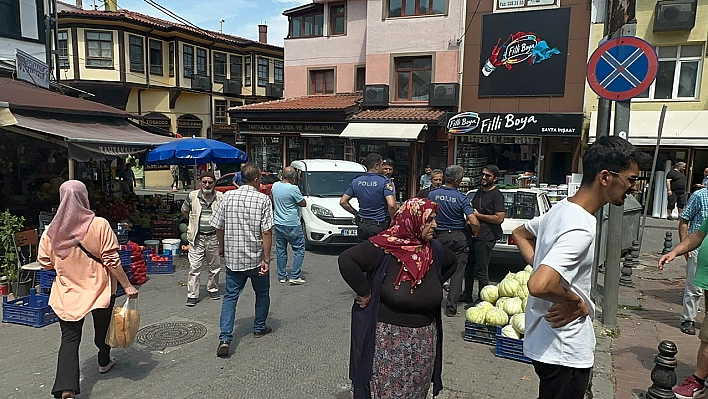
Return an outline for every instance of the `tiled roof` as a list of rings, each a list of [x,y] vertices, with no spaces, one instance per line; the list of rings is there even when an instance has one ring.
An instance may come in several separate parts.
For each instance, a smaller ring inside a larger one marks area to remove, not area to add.
[[[313,95],[272,101],[252,104],[231,108],[231,111],[245,111],[276,110],[284,111],[291,110],[344,110],[357,105],[363,96],[359,93],[344,93],[346,94],[322,95]]]
[[[372,121],[421,121],[425,122],[432,121],[439,121],[445,115],[445,111],[423,107],[389,107],[381,109],[369,109],[361,111],[352,116],[351,120]]]
[[[120,18],[150,25],[165,29],[178,28],[186,30],[198,35],[203,35],[208,37],[221,39],[230,42],[242,44],[256,43],[282,49],[281,47],[263,43],[241,37],[194,27],[192,26],[162,19],[128,10],[109,11],[97,10],[69,9],[60,11],[59,16],[68,16],[72,15],[85,16],[91,16],[101,18]]]

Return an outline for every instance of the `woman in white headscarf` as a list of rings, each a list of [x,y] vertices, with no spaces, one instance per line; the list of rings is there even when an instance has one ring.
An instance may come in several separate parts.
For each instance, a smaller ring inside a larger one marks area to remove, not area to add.
[[[49,304],[59,318],[62,335],[58,358],[56,377],[52,392],[55,398],[73,398],[80,392],[79,381],[80,374],[78,353],[85,316],[90,312],[93,316],[95,335],[94,341],[99,350],[98,355],[99,373],[107,373],[115,363],[110,356],[110,347],[105,343],[117,287],[116,282],[120,283],[130,298],[136,298],[139,292],[130,282],[120,263],[117,238],[107,220],[96,216],[90,209],[87,190],[82,181],[68,180],[59,187],[60,203],[57,213],[39,243],[38,260],[44,269],[55,270],[57,275],[51,289]]]

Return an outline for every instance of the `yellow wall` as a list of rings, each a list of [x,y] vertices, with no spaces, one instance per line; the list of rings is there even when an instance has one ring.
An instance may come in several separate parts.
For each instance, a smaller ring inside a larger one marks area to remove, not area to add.
[[[698,4],[695,27],[689,31],[661,32],[653,32],[655,1],[639,1],[636,5],[636,13],[637,25],[636,36],[645,40],[654,46],[666,46],[687,44],[704,46],[702,69],[698,94],[698,100],[686,100],[682,99],[674,100],[660,100],[634,99],[631,106],[632,110],[641,111],[660,111],[663,104],[667,104],[670,111],[689,110],[708,110],[708,60],[705,56],[708,52],[706,48],[706,40],[708,40],[708,0],[698,0]],[[598,97],[586,83],[586,111],[588,115],[593,111],[597,111]],[[603,24],[592,24],[590,43],[592,53],[602,38]]]

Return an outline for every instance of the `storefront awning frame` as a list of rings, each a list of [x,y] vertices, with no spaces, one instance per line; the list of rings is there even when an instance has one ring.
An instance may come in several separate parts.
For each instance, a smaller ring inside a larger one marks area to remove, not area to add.
[[[708,110],[701,110],[697,111],[667,111],[661,139],[661,146],[702,147],[708,147],[708,136],[705,132],[705,126],[708,126]],[[632,110],[630,116],[630,125],[628,135],[630,143],[639,146],[656,146],[659,120],[661,111],[636,111]],[[596,137],[597,119],[597,112],[591,112],[590,124],[588,135],[588,144],[594,143]],[[614,111],[611,116],[611,132],[614,124]]]
[[[356,122],[350,122],[340,135],[341,138],[375,140],[402,141],[416,141],[423,130],[427,130],[428,125],[423,123],[378,123]]]

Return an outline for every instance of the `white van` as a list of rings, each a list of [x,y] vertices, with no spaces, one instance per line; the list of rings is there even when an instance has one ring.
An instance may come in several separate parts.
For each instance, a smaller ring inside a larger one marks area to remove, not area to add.
[[[339,201],[353,179],[366,172],[365,167],[361,164],[349,161],[322,159],[295,160],[290,165],[298,171],[298,184],[306,202],[306,207],[300,207],[300,216],[305,239],[306,249],[311,249],[315,245],[349,245],[357,243],[357,228],[353,221],[353,215],[342,208]],[[358,209],[358,200],[354,197],[350,202],[354,208]]]

